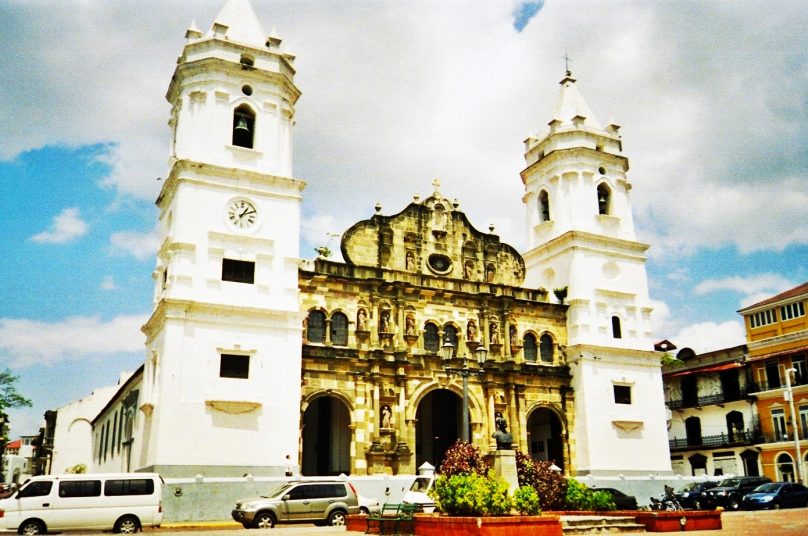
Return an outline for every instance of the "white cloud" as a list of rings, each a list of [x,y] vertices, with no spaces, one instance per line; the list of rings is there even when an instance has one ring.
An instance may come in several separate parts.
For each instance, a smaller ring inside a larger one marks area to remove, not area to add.
[[[117,287],[113,275],[108,275],[103,278],[100,287],[101,289],[110,291],[112,290],[116,290]]]
[[[62,244],[73,241],[87,233],[88,225],[81,219],[78,208],[67,208],[53,218],[51,226],[49,230],[41,232],[31,237],[31,240],[39,243]]]
[[[696,323],[683,327],[675,336],[669,338],[680,349],[687,347],[692,348],[697,354],[710,351],[737,346],[745,343],[745,333],[742,323],[733,320],[721,323],[709,322]]]
[[[316,219],[333,215],[346,226],[370,214],[377,199],[389,214],[404,207],[415,190],[427,193],[431,179],[441,177],[445,196],[460,199],[473,224],[484,229],[494,220],[504,241],[516,245],[524,243],[520,141],[543,128],[552,112],[567,49],[582,92],[601,122],[621,123],[625,154],[631,160],[632,200],[641,239],[652,244],[650,255],[667,257],[730,244],[745,252],[775,250],[808,241],[804,208],[808,203],[808,157],[803,146],[808,134],[808,51],[803,42],[808,13],[799,2],[777,2],[777,9],[763,2],[622,3],[565,1],[546,3],[520,34],[513,28],[515,2],[349,2],[313,4],[280,0],[269,5],[252,2],[267,29],[276,28],[288,50],[296,55],[296,82],[304,93],[296,107],[295,168],[309,183],[303,197],[307,216]],[[205,31],[224,1],[129,2],[17,2],[0,6],[8,31],[0,69],[13,84],[0,85],[0,140],[0,157],[9,158],[28,148],[49,144],[112,143],[106,159],[113,169],[105,184],[128,196],[153,200],[167,168],[169,104],[163,99],[186,28],[194,18]],[[50,20],[60,20],[60,32],[52,32]],[[37,129],[18,129],[19,124],[37,124]],[[339,46],[324,46],[324,35]]]
[[[792,288],[797,285],[780,275],[773,273],[766,273],[747,277],[735,276],[716,279],[708,279],[701,282],[694,288],[694,294],[701,295],[723,291],[731,291],[742,295],[740,302],[742,307],[753,304]]]
[[[159,246],[159,239],[156,230],[146,233],[141,233],[133,231],[125,231],[114,233],[110,236],[110,243],[113,253],[120,255],[130,255],[139,260],[145,260],[154,257]]]
[[[90,357],[99,357],[118,353],[144,351],[144,336],[139,329],[147,319],[147,315],[117,316],[107,322],[95,317],[71,317],[59,322],[48,322],[36,320],[7,318],[0,319],[0,362],[6,363],[13,369],[19,369],[38,364],[54,364],[59,362],[80,360]]]

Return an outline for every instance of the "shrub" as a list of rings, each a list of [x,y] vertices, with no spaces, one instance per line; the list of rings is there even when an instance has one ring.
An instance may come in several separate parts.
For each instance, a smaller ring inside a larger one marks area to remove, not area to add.
[[[519,487],[514,493],[513,499],[516,510],[523,515],[537,515],[541,513],[541,508],[539,496],[535,489],[531,486],[525,485]]]
[[[447,477],[459,474],[468,474],[472,473],[480,475],[487,475],[489,470],[479,449],[472,444],[459,440],[447,450],[439,469],[440,474]]]
[[[578,481],[571,478],[568,482],[566,497],[567,508],[570,510],[593,510],[598,511],[615,510],[616,506],[611,495],[606,492],[600,491],[594,491]]]
[[[516,459],[518,482],[520,486],[531,486],[538,492],[541,510],[563,510],[566,506],[567,481],[561,472],[552,470],[553,463],[548,461],[534,461],[529,456],[517,451]]]
[[[507,483],[499,477],[492,475],[485,476],[473,472],[469,473],[460,473],[449,476],[442,475],[437,478],[432,488],[429,492],[429,496],[434,500],[438,509],[450,515],[503,515],[509,513],[513,506],[513,501],[509,495]]]

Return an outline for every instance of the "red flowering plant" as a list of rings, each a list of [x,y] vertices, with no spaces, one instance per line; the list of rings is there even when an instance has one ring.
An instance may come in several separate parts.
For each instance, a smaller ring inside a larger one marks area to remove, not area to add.
[[[517,475],[519,486],[532,486],[538,494],[542,510],[564,510],[566,506],[567,481],[562,472],[551,468],[555,465],[549,461],[534,460],[529,456],[517,450],[516,457]]]
[[[439,468],[439,473],[447,478],[457,474],[477,474],[483,476],[487,476],[489,469],[481,453],[479,448],[472,444],[458,440],[457,442],[446,451],[444,458]]]

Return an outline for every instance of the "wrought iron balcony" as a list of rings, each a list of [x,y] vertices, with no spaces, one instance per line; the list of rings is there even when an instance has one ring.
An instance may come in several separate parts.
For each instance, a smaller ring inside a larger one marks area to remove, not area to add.
[[[755,430],[745,430],[728,435],[724,433],[717,435],[686,438],[674,438],[669,440],[670,451],[681,450],[687,450],[699,448],[719,448],[748,445],[760,442],[761,438],[759,431]]]
[[[700,407],[725,403],[745,399],[752,390],[740,389],[730,393],[721,393],[684,399],[673,399],[666,402],[669,409],[674,410],[695,407]]]

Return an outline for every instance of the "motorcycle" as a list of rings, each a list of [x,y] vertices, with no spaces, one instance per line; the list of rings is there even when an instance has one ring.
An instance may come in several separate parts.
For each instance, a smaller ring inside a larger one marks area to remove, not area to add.
[[[666,485],[664,495],[659,499],[652,497],[650,498],[651,502],[651,509],[658,511],[680,511],[684,509],[674,494],[674,488]]]

